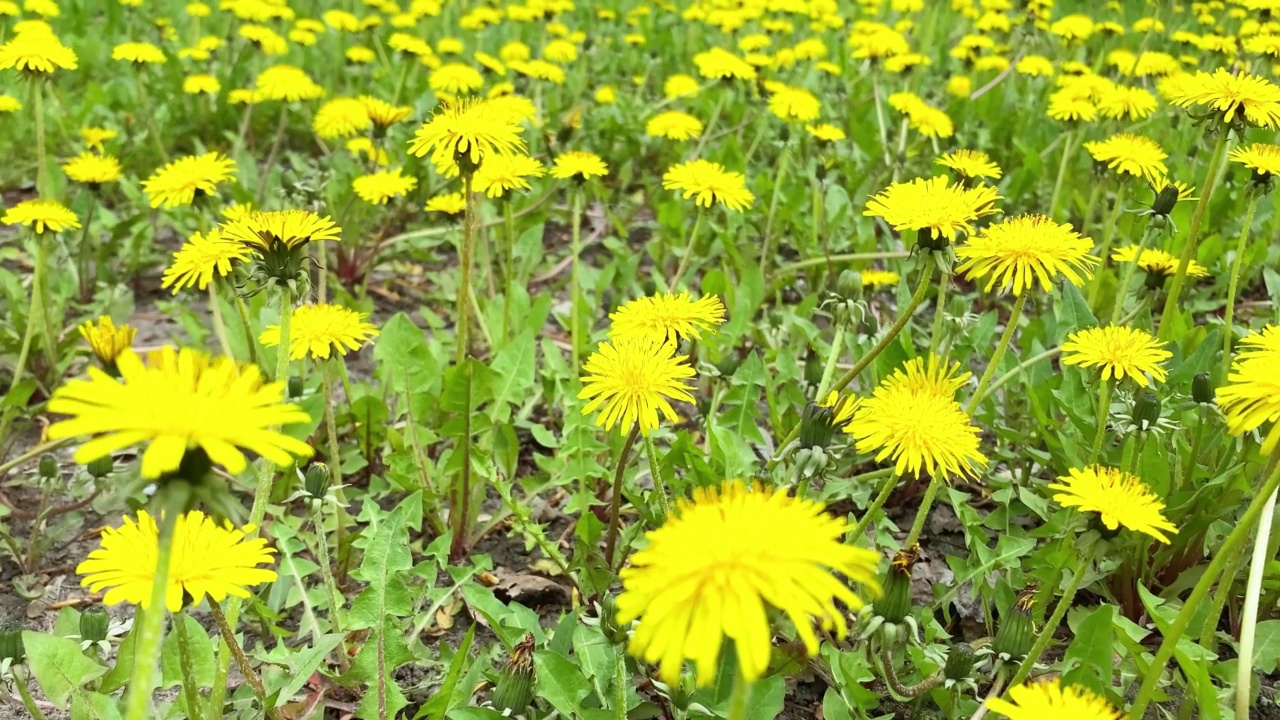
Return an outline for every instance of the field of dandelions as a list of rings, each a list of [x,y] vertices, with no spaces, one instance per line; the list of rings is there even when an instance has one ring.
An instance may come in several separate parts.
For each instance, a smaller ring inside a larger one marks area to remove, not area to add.
[[[0,719],[723,720],[1231,720],[1280,718],[1280,192],[1280,0],[0,0]]]

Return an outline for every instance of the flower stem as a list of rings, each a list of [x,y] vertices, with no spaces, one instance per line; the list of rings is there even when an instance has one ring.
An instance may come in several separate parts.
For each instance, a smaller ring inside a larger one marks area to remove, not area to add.
[[[950,285],[951,276],[945,272],[939,275],[938,286],[938,292],[935,303],[935,313],[931,329],[929,355],[935,355],[941,343],[943,322],[945,314],[948,290]]]
[[[20,677],[16,667],[14,669],[14,683],[17,687],[20,696],[25,707],[31,716],[32,720],[47,720],[46,716],[39,708],[30,692],[28,685],[29,679],[28,672],[23,672]]]
[[[749,699],[751,692],[751,684],[743,676],[741,668],[737,668],[730,696],[727,720],[744,720],[749,703]]]
[[[1242,617],[1237,668],[1235,709],[1236,717],[1245,720],[1249,719],[1253,671],[1253,653],[1263,577],[1268,560],[1268,548],[1278,494],[1273,490],[1268,496],[1263,508],[1254,544],[1246,588]]]
[[[274,707],[268,707],[266,693],[261,678],[252,666],[235,636],[233,627],[218,602],[211,597],[207,597],[208,605],[217,625],[224,644],[229,648],[237,663],[238,667],[261,704],[267,717],[277,720],[278,714]],[[214,708],[216,714],[218,709]]]
[[[1048,216],[1052,219],[1056,219],[1066,171],[1070,163],[1071,156],[1076,146],[1074,145],[1075,133],[1069,130],[1064,139],[1063,150],[1051,198]]]
[[[886,468],[862,475],[862,479],[869,480],[882,475],[885,479],[872,503],[868,506],[862,517],[847,534],[852,542],[856,542],[863,534],[875,516],[882,508],[898,482],[899,478],[894,468]]]
[[[1231,595],[1235,578],[1244,559],[1244,548],[1242,544],[1237,550],[1226,566],[1219,579],[1217,588],[1211,599],[1201,632],[1199,644],[1204,648],[1216,654],[1218,646],[1216,640],[1217,627],[1222,612]]]
[[[14,373],[10,388],[17,388],[23,377],[38,321],[43,326],[43,319],[44,312],[42,300],[44,294],[43,289],[46,279],[47,251],[43,232],[36,236],[37,249],[32,276],[31,296],[28,306],[26,325],[18,358],[14,368]],[[1,440],[4,433],[0,433]]]
[[[695,215],[695,221],[685,241],[685,251],[678,264],[677,268],[668,285],[671,292],[675,291],[684,273],[687,269],[695,252],[696,242],[703,218],[704,212],[700,206]]]
[[[767,277],[768,266],[772,259],[772,236],[777,207],[791,158],[791,143],[787,143],[783,147],[772,177],[773,187],[759,262],[761,277]]]
[[[509,199],[502,202],[503,210],[505,231],[504,236],[504,264],[503,321],[501,337],[504,345],[508,337],[512,326],[511,319],[511,313],[514,272],[514,248],[516,241],[516,236],[513,212]]]
[[[281,109],[274,138],[268,155],[258,179],[258,189],[255,199],[255,204],[261,206],[268,186],[271,174],[278,158],[282,142],[287,126],[289,110],[289,104],[282,101]]]
[[[1068,587],[1059,598],[1049,618],[1044,625],[1027,655],[1010,681],[1010,686],[1016,686],[1029,676],[1036,662],[1042,655],[1051,641],[1056,630],[1065,616],[1101,544],[1095,541],[1080,559],[1071,582]]]
[[[1189,458],[1184,475],[1181,483],[1188,486],[1193,481],[1202,443],[1204,428],[1207,421],[1207,411],[1209,407],[1205,404],[1201,404],[1198,409],[1196,426],[1193,435]],[[1173,490],[1177,490],[1176,482]]]
[[[208,288],[208,300],[216,336],[219,342],[222,352],[226,357],[234,358],[234,356],[228,335],[220,305],[220,300],[217,294],[216,283],[209,283]]]
[[[243,299],[236,293],[235,298],[238,315],[246,338],[246,344],[248,349],[249,363],[258,365],[257,339],[254,335],[246,304]]]
[[[1277,467],[1280,453],[1273,453],[1262,475],[1267,478],[1235,527],[1215,553],[1209,566],[1201,576],[1161,643],[1144,677],[1129,714],[1130,720],[1140,720],[1151,701],[1166,664],[1172,656],[1178,640],[1182,637],[1191,621],[1205,600],[1211,587],[1235,551],[1242,546],[1260,517],[1264,506],[1270,502],[1280,483],[1280,471]]]
[[[324,526],[324,518],[321,504],[317,503],[313,505],[313,523],[316,529],[317,543],[317,558],[330,602],[329,618],[333,631],[339,634],[344,634],[341,616],[343,602],[333,572],[328,547],[328,539]],[[340,670],[345,673],[349,665],[344,638],[338,642],[337,655]]]
[[[996,371],[1003,356],[1010,344],[1013,334],[1017,327],[1026,302],[1027,293],[1025,289],[1022,294],[1018,295],[1003,333],[980,380],[977,388],[974,392],[966,409],[966,414],[972,414],[985,396],[989,385]]]
[[[1234,307],[1239,287],[1239,280],[1245,252],[1258,199],[1257,193],[1251,192],[1244,221],[1237,245],[1235,256],[1233,260],[1224,319],[1225,329],[1223,343],[1221,378],[1225,381],[1229,373],[1231,361],[1231,350],[1233,342],[1233,329]]]
[[[196,679],[191,654],[191,648],[189,636],[185,621],[187,613],[181,612],[174,617],[174,627],[178,642],[179,657],[183,688],[186,704],[187,715],[190,720],[203,720],[204,716],[200,702],[199,685]]]
[[[1104,378],[1099,393],[1099,399],[1096,418],[1096,431],[1087,465],[1092,465],[1098,460],[1104,441],[1109,415],[1112,380]]]
[[[608,529],[606,535],[604,558],[610,566],[614,565],[614,551],[619,530],[621,501],[624,470],[633,446],[640,432],[638,424],[633,426],[624,443],[618,458],[612,491]]]
[[[1127,196],[1128,184],[1122,180],[1117,188],[1115,202],[1112,212],[1106,221],[1103,230],[1103,239],[1099,252],[1100,262],[1089,288],[1087,299],[1088,305],[1093,307],[1102,284],[1102,280],[1108,261],[1108,257],[1117,229]]]
[[[844,337],[846,330],[846,323],[837,320],[835,331],[829,353],[815,398],[816,402],[821,403],[827,394],[834,376],[834,372],[837,364],[844,351]]]
[[[1169,288],[1157,335],[1159,340],[1167,340],[1169,334],[1172,330],[1174,317],[1179,311],[1178,305],[1189,265],[1194,256],[1199,235],[1223,157],[1229,133],[1225,130],[1219,133],[1209,163],[1198,203],[1195,209],[1177,269]]]
[[[469,333],[470,311],[468,307],[470,287],[473,244],[474,240],[475,209],[472,188],[473,173],[463,173],[463,193],[465,202],[464,217],[464,230],[462,244],[459,250],[459,277],[456,304],[457,323],[455,364],[461,366],[469,353]]]
[[[189,495],[189,488],[181,481],[161,484],[159,495],[158,540],[156,562],[148,607],[138,609],[142,616],[141,621],[135,624],[136,639],[133,669],[126,701],[126,720],[147,720],[151,712],[150,707],[156,667],[163,639],[167,589],[175,530],[178,517],[185,508]]]
[[[661,466],[656,447],[651,435],[645,434],[643,438],[646,450],[646,454],[650,467],[650,471],[659,503],[660,510],[664,518],[670,517],[670,503],[666,483],[661,474]]]
[[[338,437],[334,407],[333,379],[330,366],[326,362],[321,368],[323,400],[325,404],[324,415],[328,447],[330,473],[333,486],[341,486],[343,478],[341,467],[341,452]],[[342,359],[335,359],[330,362],[342,362]]]
[[[449,511],[449,520],[453,535],[450,551],[450,557],[453,562],[463,561],[469,542],[472,488],[471,483],[473,438],[472,433],[472,414],[469,410],[472,397],[472,367],[468,364],[462,364],[459,368],[463,376],[462,380],[465,384],[465,399],[468,409],[463,412],[463,422],[462,435],[460,439],[462,460],[457,479],[454,484],[452,501]],[[465,356],[461,362],[466,363]]]
[[[570,321],[571,353],[572,367],[576,372],[580,365],[580,357],[582,349],[582,343],[580,335],[581,313],[580,288],[581,288],[580,261],[581,248],[580,243],[582,210],[584,192],[580,187],[570,191],[571,199],[571,250],[572,254],[571,273]]]
[[[940,488],[943,483],[937,475],[931,478],[912,525],[907,538],[902,547],[909,548],[917,544],[923,531],[926,520]]]
[[[1126,263],[1117,289],[1110,322],[1114,325],[1118,324],[1125,303],[1128,298],[1132,277],[1138,265],[1141,256],[1147,249],[1149,243],[1156,233],[1153,227],[1149,225],[1144,231],[1137,250],[1132,260]]]
[[[43,81],[37,81],[32,83],[33,89],[33,112],[35,116],[36,137],[37,175],[37,196],[42,199],[48,198],[48,189],[45,118],[44,105],[44,86]]]
[[[77,281],[80,299],[86,303],[93,299],[93,284],[88,279],[90,250],[91,246],[90,239],[90,229],[98,204],[97,192],[90,192],[90,203],[85,218],[78,248],[77,273]]]

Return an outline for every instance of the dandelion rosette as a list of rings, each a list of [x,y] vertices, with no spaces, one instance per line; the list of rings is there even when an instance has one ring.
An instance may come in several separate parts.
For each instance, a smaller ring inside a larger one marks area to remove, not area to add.
[[[669,685],[676,685],[685,659],[693,661],[700,687],[713,683],[724,638],[733,639],[744,680],[753,681],[766,671],[772,647],[768,607],[776,608],[789,617],[811,656],[820,650],[812,621],[842,637],[848,632],[841,603],[856,610],[865,602],[837,573],[862,586],[867,594],[877,595],[877,553],[843,543],[848,522],[825,513],[820,503],[791,497],[784,487],[770,491],[732,479],[719,488],[696,488],[692,500],[683,500],[662,527],[647,534],[648,546],[631,557],[631,565],[621,571],[623,590],[617,601],[620,623],[640,619],[629,645],[629,653],[659,665],[659,674]]]
[[[1038,281],[1044,292],[1052,292],[1054,280],[1063,277],[1079,288],[1092,274],[1092,269],[1100,260],[1089,253],[1093,246],[1092,241],[1076,233],[1069,224],[1058,223],[1043,215],[1022,215],[988,226],[956,248],[956,255],[964,261],[957,269],[971,280],[987,277],[985,290],[989,291],[998,284],[1001,290],[1011,289],[1015,295],[1020,295]]]
[[[683,339],[699,340],[704,332],[714,332],[725,319],[725,309],[719,297],[714,295],[693,299],[686,290],[678,293],[666,293],[644,297],[625,303],[610,315],[611,324],[609,334],[610,338],[640,338],[653,341],[676,341]]]
[[[610,431],[616,424],[624,434],[637,424],[641,434],[647,436],[659,425],[660,415],[673,422],[678,418],[669,400],[677,400],[692,403],[694,399],[684,381],[695,376],[694,369],[687,362],[687,356],[677,355],[671,344],[640,337],[615,338],[601,344],[583,365],[582,388],[577,398],[589,401],[581,408],[584,416],[601,409],[595,423]]]
[[[1097,513],[1099,519],[1108,530],[1115,531],[1121,526],[1133,531],[1143,533],[1165,544],[1169,543],[1168,535],[1177,534],[1177,528],[1164,517],[1165,506],[1137,476],[1116,469],[1096,465],[1081,469],[1071,469],[1068,475],[1058,477],[1059,482],[1047,485],[1048,489],[1058,491],[1051,497],[1063,507],[1074,507],[1083,512]]]
[[[307,444],[275,430],[277,426],[310,421],[310,416],[298,406],[284,402],[284,382],[266,383],[256,365],[241,365],[226,357],[213,358],[197,350],[166,347],[148,355],[146,362],[132,350],[125,350],[116,357],[119,380],[94,367],[88,368],[89,378],[72,380],[55,391],[47,406],[51,413],[71,416],[48,427],[50,439],[95,436],[78,448],[73,458],[83,465],[126,447],[145,444],[141,466],[142,477],[153,480],[178,470],[187,451],[200,447],[210,459],[235,475],[247,467],[243,449],[256,453],[279,465],[287,465],[296,457],[309,457],[313,451]]]
[[[1166,379],[1166,372],[1161,363],[1173,354],[1164,348],[1165,344],[1143,330],[1113,325],[1104,327],[1095,327],[1071,333],[1062,345],[1062,363],[1069,365],[1100,369],[1102,380],[1121,380],[1128,376],[1141,386],[1149,386],[1148,375],[1159,383]]]
[[[334,351],[345,356],[349,350],[356,351],[379,333],[378,329],[367,321],[369,317],[368,313],[360,313],[338,305],[317,303],[300,306],[292,311],[289,350],[290,360],[298,360],[308,356],[320,360],[329,359]],[[258,340],[265,346],[274,347],[280,344],[280,325],[274,324],[267,327]]]
[[[221,525],[199,511],[190,511],[177,517],[165,593],[165,607],[171,612],[178,612],[189,600],[192,605],[199,604],[206,596],[220,603],[230,596],[246,598],[250,595],[248,588],[275,580],[277,573],[266,566],[273,561],[274,550],[267,546],[265,539],[245,536],[254,528],[235,529],[229,522]],[[96,593],[106,590],[102,601],[109,606],[124,602],[147,609],[150,604],[159,550],[159,530],[155,519],[144,510],[139,512],[136,521],[126,515],[120,527],[103,529],[99,547],[77,566],[76,573],[82,576],[81,585]]]

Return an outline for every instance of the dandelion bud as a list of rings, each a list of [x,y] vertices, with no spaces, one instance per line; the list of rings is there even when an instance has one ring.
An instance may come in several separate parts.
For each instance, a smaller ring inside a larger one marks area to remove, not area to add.
[[[44,453],[40,458],[38,464],[38,473],[41,478],[46,479],[53,479],[59,476],[59,466],[56,457],[48,453]]]
[[[1001,617],[993,644],[993,648],[998,655],[1012,659],[1019,659],[1025,656],[1030,649],[1035,637],[1031,616],[1031,612],[1038,586],[1033,585],[1023,590],[1017,597],[1007,613]]]
[[[909,614],[912,608],[911,595],[911,569],[919,557],[919,547],[896,552],[883,582],[883,595],[875,601],[874,606],[877,614],[884,618],[887,623],[901,623]]]
[[[741,363],[741,358],[735,353],[730,353],[716,363],[716,367],[721,376],[726,377],[732,376],[737,370]]]
[[[527,634],[523,640],[517,644],[501,671],[491,698],[494,708],[504,714],[513,716],[519,714],[529,706],[534,696],[534,677],[535,673],[533,661],[534,639],[533,634]]]
[[[326,464],[319,462],[314,462],[307,468],[304,478],[304,489],[310,497],[317,500],[325,498],[330,488],[332,473]]]
[[[674,708],[682,712],[686,712],[689,708],[692,702],[693,691],[696,689],[696,680],[694,676],[691,672],[685,672],[674,686],[670,687],[668,692],[668,696]]]
[[[1151,206],[1151,211],[1154,216],[1167,216],[1171,213],[1179,198],[1179,192],[1177,187],[1172,184],[1166,184],[1157,194]]]
[[[944,679],[952,681],[959,681],[969,678],[976,660],[974,649],[967,643],[962,642],[952,646],[943,669]]]
[[[801,448],[820,448],[825,449],[830,443],[834,429],[834,414],[830,408],[820,406],[811,402],[805,408],[801,416],[800,443]]]
[[[804,371],[805,382],[816,387],[821,381],[824,370],[823,364],[815,352],[810,352],[805,360]]]
[[[616,598],[612,595],[606,594],[600,604],[600,629],[608,641],[617,645],[625,644],[628,639],[627,628],[618,622],[618,612]]]
[[[861,298],[863,291],[863,286],[861,274],[850,269],[843,270],[838,278],[837,288],[839,295],[845,298]]]
[[[1157,422],[1160,416],[1161,404],[1159,396],[1148,388],[1138,392],[1135,399],[1133,409],[1133,419],[1141,431],[1146,431]]]
[[[1195,402],[1201,404],[1213,403],[1215,392],[1210,374],[1206,372],[1202,372],[1197,374],[1193,377],[1192,386],[1192,397]]]
[[[9,660],[15,665],[23,663],[25,659],[25,650],[22,637],[23,625],[16,623],[8,623],[0,627],[0,661]]]
[[[79,630],[82,641],[99,642],[106,639],[110,620],[107,611],[100,605],[93,605],[86,609],[80,616]]]
[[[289,398],[293,399],[301,397],[305,388],[305,384],[303,378],[299,376],[290,376],[287,382],[287,394]]]
[[[86,470],[92,477],[100,479],[110,475],[114,470],[114,459],[109,453],[92,461],[86,465]]]

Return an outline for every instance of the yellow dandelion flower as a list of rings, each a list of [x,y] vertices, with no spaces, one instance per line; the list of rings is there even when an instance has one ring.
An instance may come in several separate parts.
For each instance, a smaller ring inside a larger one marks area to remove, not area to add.
[[[187,156],[174,161],[160,168],[141,184],[148,197],[152,208],[161,207],[169,208],[193,204],[198,194],[213,195],[218,185],[235,178],[236,168],[234,161],[215,151],[199,155]]]
[[[610,315],[611,324],[609,338],[640,338],[656,341],[678,341],[682,339],[700,340],[703,331],[712,332],[725,320],[725,309],[719,297],[711,295],[694,300],[686,290],[678,294],[668,293],[644,297],[625,303]]]
[[[927,364],[924,358],[913,359],[884,380],[873,392],[871,397],[862,401],[844,431],[855,439],[855,447],[858,452],[876,452],[876,462],[891,458],[895,463],[895,473],[920,475],[922,470],[933,476],[956,476],[975,477],[988,461],[979,448],[979,430],[954,398],[955,390],[967,381],[968,374],[955,375],[959,363],[948,365],[932,355]]]
[[[1128,133],[1119,133],[1103,141],[1093,141],[1084,143],[1085,147],[1096,162],[1104,164],[1109,168],[1120,173],[1142,178],[1151,183],[1163,178],[1169,173],[1163,159],[1168,157],[1156,141],[1144,136]]]
[[[79,334],[85,339],[94,355],[105,369],[114,369],[116,359],[121,353],[130,348],[137,333],[137,329],[126,324],[117,327],[109,316],[99,316],[97,323],[87,321],[78,327]]]
[[[543,58],[551,62],[562,64],[570,63],[577,60],[579,56],[578,48],[570,41],[563,39],[557,39],[548,43],[543,49]]]
[[[431,89],[437,93],[446,93],[452,96],[459,96],[468,95],[482,87],[484,83],[484,79],[480,72],[468,65],[460,63],[447,63],[432,71],[428,81]]]
[[[51,74],[59,69],[73,70],[78,68],[78,59],[76,53],[62,44],[59,39],[50,32],[27,31],[29,32],[18,32],[7,42],[0,46],[0,69],[14,69],[34,75]]]
[[[768,105],[770,112],[782,120],[806,123],[815,120],[819,115],[821,108],[821,103],[813,93],[803,88],[784,86],[776,90],[769,96]]]
[[[0,93],[0,113],[13,113],[21,111],[23,106],[21,101],[11,95]]]
[[[119,160],[113,156],[96,154],[91,152],[86,152],[79,155],[63,164],[63,169],[69,179],[73,181],[93,185],[98,185],[119,180],[123,173],[123,169]]]
[[[686,74],[677,74],[669,77],[664,81],[663,88],[664,97],[668,100],[685,97],[693,97],[698,94],[700,87],[696,78]]]
[[[258,566],[271,564],[274,552],[263,538],[246,538],[252,528],[235,529],[228,523],[221,525],[199,511],[191,511],[177,517],[165,594],[165,606],[171,612],[179,612],[189,596],[198,605],[206,596],[220,603],[230,596],[247,598],[250,594],[247,588],[274,580],[278,576],[272,569]],[[121,527],[103,529],[99,547],[77,566],[76,573],[82,576],[81,585],[95,593],[107,590],[102,601],[109,606],[124,602],[147,609],[151,601],[159,549],[159,529],[154,518],[143,509],[135,520],[126,516]]]
[[[1226,383],[1217,390],[1217,401],[1226,418],[1229,431],[1234,435],[1250,432],[1269,422],[1273,424],[1263,440],[1262,451],[1265,456],[1273,452],[1280,442],[1280,326],[1269,325],[1260,332],[1241,339],[1241,347],[1233,361]]]
[[[1086,689],[1069,686],[1063,687],[1059,678],[1046,681],[1037,681],[1012,688],[1007,692],[1012,701],[995,698],[986,701],[987,708],[1012,720],[1048,720],[1067,717],[1073,720],[1120,720],[1122,716],[1103,699]]]
[[[737,212],[750,208],[755,197],[745,186],[745,175],[728,171],[721,164],[699,159],[671,166],[663,176],[663,188],[682,192],[684,199],[694,198],[697,206],[710,207],[717,202]]]
[[[1232,149],[1228,156],[1231,161],[1239,163],[1253,171],[1256,176],[1264,177],[1269,176],[1273,177],[1280,176],[1280,146],[1262,143],[1253,143],[1246,147],[1237,147]]]
[[[313,80],[305,71],[290,65],[278,65],[269,68],[258,74],[255,80],[255,87],[259,100],[293,102],[316,99],[324,95],[324,89]]]
[[[1047,485],[1050,490],[1060,491],[1053,495],[1053,499],[1064,507],[1074,507],[1084,512],[1096,512],[1106,528],[1113,531],[1121,527],[1146,534],[1165,544],[1170,543],[1167,534],[1177,534],[1177,528],[1164,517],[1165,506],[1138,477],[1117,469],[1094,465],[1083,469],[1070,469],[1069,475],[1058,477],[1059,482]]]
[[[967,149],[962,149],[940,155],[935,164],[946,167],[967,178],[992,179],[999,179],[1002,175],[1002,170],[985,152]]]
[[[317,110],[313,120],[312,126],[317,135],[323,139],[346,138],[367,131],[373,124],[368,111],[368,105],[360,99],[352,98],[336,98],[327,101]]]
[[[694,56],[693,60],[701,76],[711,79],[730,79],[753,80],[757,77],[757,70],[749,63],[730,52],[720,47],[715,47],[710,50],[698,53]]]
[[[870,269],[859,272],[861,282],[864,288],[874,289],[880,287],[896,287],[900,280],[900,274],[895,272]]]
[[[694,376],[694,370],[687,362],[687,356],[676,355],[674,346],[641,337],[627,337],[602,342],[584,364],[581,390],[577,398],[589,401],[582,408],[583,415],[588,415],[600,408],[596,424],[610,431],[616,424],[624,434],[638,424],[640,434],[647,436],[659,425],[660,415],[674,422],[678,418],[669,400],[677,400],[693,403],[694,399],[683,381]]]
[[[1070,334],[1067,341],[1061,345],[1063,364],[1088,368],[1099,367],[1103,381],[1113,378],[1120,381],[1126,376],[1132,377],[1138,384],[1145,387],[1149,385],[1148,374],[1156,381],[1163,382],[1166,377],[1166,371],[1160,364],[1173,355],[1164,349],[1165,343],[1143,330],[1114,325],[1084,329]]]
[[[548,81],[558,85],[564,84],[566,77],[564,69],[554,64],[541,60],[529,60],[509,62],[509,68],[520,75],[534,79]]]
[[[450,215],[457,215],[462,214],[465,210],[466,202],[461,192],[452,192],[435,196],[429,199],[426,204],[424,209],[428,212],[437,212]]]
[[[194,74],[184,78],[183,87],[184,94],[206,94],[215,95],[219,93],[221,89],[221,84],[217,78],[208,74]]]
[[[607,174],[608,170],[605,162],[597,154],[581,151],[570,151],[558,155],[554,160],[550,173],[553,178],[562,180],[571,179],[576,177],[584,181],[593,177],[601,177]]]
[[[289,354],[291,360],[299,360],[307,356],[321,360],[330,358],[333,351],[345,356],[349,350],[356,351],[380,333],[375,326],[367,322],[370,315],[332,304],[308,304],[294,309],[291,318],[291,325]],[[265,347],[277,347],[280,342],[280,326],[274,324],[267,327],[258,339]]]
[[[386,128],[407,118],[412,114],[413,110],[410,106],[398,106],[383,100],[366,95],[359,96],[359,101],[364,104],[367,115],[374,124],[381,128]]]
[[[784,487],[772,491],[733,479],[716,488],[698,488],[661,527],[646,534],[648,546],[634,555],[621,573],[623,592],[617,599],[620,623],[640,619],[627,649],[632,655],[659,665],[659,675],[670,684],[678,683],[684,659],[694,662],[699,687],[713,683],[724,638],[733,639],[741,675],[748,683],[760,677],[767,668],[773,647],[768,608],[772,606],[788,617],[811,655],[818,652],[819,641],[813,629],[813,620],[842,638],[847,632],[844,606],[857,611],[864,599],[848,587],[850,581],[860,584],[871,596],[880,594],[876,579],[877,553],[843,543],[849,523],[826,513],[818,502],[791,497]]]
[[[1247,74],[1236,75],[1220,67],[1212,73],[1198,71],[1181,79],[1175,86],[1171,87],[1168,96],[1171,103],[1180,107],[1203,106],[1218,114],[1223,122],[1232,123],[1239,117],[1249,124],[1259,127],[1274,128],[1280,126],[1280,87],[1263,77]]]
[[[1155,96],[1144,88],[1113,85],[1103,92],[1096,104],[1104,117],[1114,119],[1138,120],[1150,116],[1155,110],[1157,106],[1157,101]]]
[[[415,177],[403,175],[400,168],[396,168],[363,175],[353,180],[353,188],[356,194],[364,201],[377,205],[384,205],[392,198],[405,196],[417,186],[417,181]]]
[[[532,188],[527,178],[541,177],[546,174],[546,169],[539,160],[524,154],[515,155],[498,155],[491,158],[476,172],[473,181],[473,189],[491,198],[501,197],[511,190],[527,190]]]
[[[173,254],[172,259],[162,278],[162,288],[173,288],[173,293],[194,285],[201,290],[206,290],[215,277],[224,277],[232,273],[233,262],[244,262],[250,258],[251,252],[242,243],[224,238],[216,227],[205,234],[194,233],[183,246]]]
[[[1137,262],[1139,268],[1146,272],[1166,277],[1171,277],[1176,274],[1180,259],[1172,254],[1157,248],[1148,248],[1142,249],[1140,254],[1138,246],[1125,246],[1116,249],[1112,252],[1111,259],[1118,263]],[[1191,277],[1209,277],[1209,270],[1192,259],[1187,267],[1186,276]]]
[[[47,231],[56,232],[78,229],[82,226],[76,215],[69,209],[57,201],[42,199],[32,199],[20,202],[7,210],[0,219],[0,223],[8,225],[22,225],[32,227],[36,233],[41,234]]]
[[[515,154],[523,151],[525,146],[520,127],[507,111],[496,111],[491,100],[445,104],[425,123],[418,129],[408,151],[418,157],[430,154],[433,162],[438,164],[464,157],[474,166],[482,166],[486,156]]]
[[[348,11],[337,9],[332,9],[324,12],[321,16],[325,24],[332,29],[344,32],[354,33],[360,31],[360,19]]]
[[[313,451],[307,444],[273,429],[277,426],[310,421],[310,416],[295,405],[284,403],[284,382],[266,383],[256,365],[240,365],[228,357],[213,358],[197,350],[166,347],[149,355],[146,362],[130,349],[116,357],[119,380],[94,367],[88,368],[89,378],[73,380],[57,389],[47,405],[51,413],[71,416],[48,427],[50,439],[96,436],[78,448],[73,458],[82,465],[129,446],[147,444],[141,460],[141,476],[154,480],[178,469],[186,452],[200,447],[212,461],[237,475],[248,465],[241,448],[257,453],[278,465],[288,465],[296,457],[309,457]]]
[[[1098,108],[1090,99],[1072,94],[1072,93],[1054,92],[1050,97],[1047,114],[1050,118],[1063,122],[1092,122],[1097,118]]]
[[[295,209],[280,211],[252,211],[239,220],[226,222],[221,225],[222,238],[240,243],[255,251],[268,251],[281,246],[292,249],[309,242],[336,241],[340,239],[341,229],[327,216],[321,217],[309,211]]]
[[[379,167],[387,167],[390,163],[390,158],[385,149],[377,145],[367,135],[348,139],[345,145],[348,151],[357,156],[363,156],[373,160],[375,165]]]
[[[377,58],[376,52],[371,48],[360,45],[349,47],[344,54],[347,61],[354,65],[368,64],[374,62]]]
[[[837,391],[830,391],[827,396],[818,403],[820,407],[831,408],[833,415],[833,426],[842,429],[847,426],[860,404],[860,400],[853,396],[841,396]]]
[[[286,54],[288,50],[288,42],[284,37],[265,25],[247,23],[240,26],[236,32],[239,36],[251,42],[269,56],[280,56]]]
[[[140,64],[163,64],[166,60],[164,53],[156,46],[147,42],[125,42],[115,46],[112,51],[112,59]]]
[[[1037,281],[1045,292],[1052,292],[1054,280],[1062,276],[1079,288],[1092,274],[1092,267],[1100,260],[1089,253],[1093,246],[1092,240],[1078,235],[1069,224],[1056,222],[1043,215],[1024,215],[1007,219],[983,229],[956,249],[957,256],[964,261],[957,269],[970,280],[987,277],[986,292],[998,284],[1002,291],[1010,289],[1016,295],[1020,295]]]
[[[679,111],[665,111],[651,118],[646,124],[645,134],[651,137],[661,137],[673,140],[681,141],[699,137],[703,130],[703,123],[697,118],[687,113]]]
[[[1022,75],[1033,77],[1051,77],[1054,73],[1054,67],[1052,61],[1042,55],[1027,55],[1020,59],[1015,66],[1015,71]]]
[[[808,134],[821,142],[835,142],[846,139],[846,135],[844,131],[834,125],[827,123],[821,123],[816,125],[806,125],[805,129]]]
[[[944,175],[929,179],[919,178],[906,182],[894,183],[869,200],[864,215],[881,218],[896,230],[927,230],[932,237],[954,241],[958,232],[972,233],[974,221],[996,212],[995,203],[1001,198],[995,189],[984,185],[968,188],[952,183]]]
[[[616,104],[617,100],[617,91],[615,87],[611,85],[604,85],[597,88],[593,94],[593,99],[597,104],[606,105]]]

